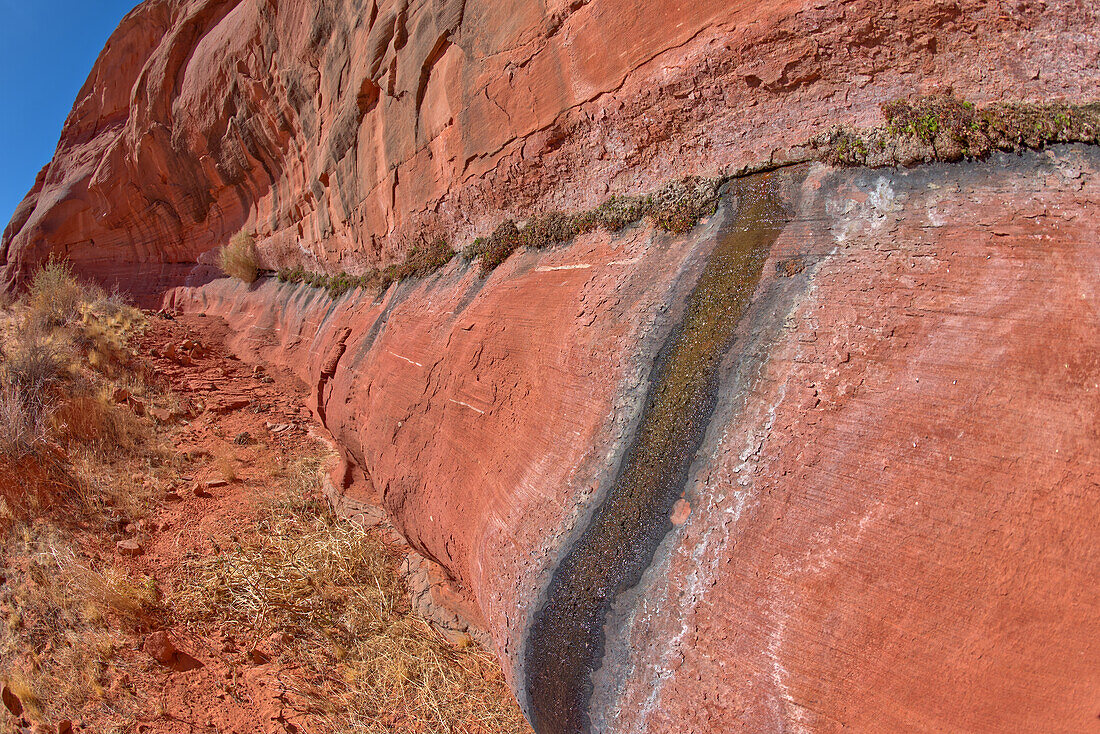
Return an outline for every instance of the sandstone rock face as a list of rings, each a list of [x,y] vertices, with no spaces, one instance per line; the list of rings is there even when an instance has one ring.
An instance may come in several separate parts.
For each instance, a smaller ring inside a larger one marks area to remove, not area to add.
[[[226,280],[172,293],[171,305],[227,317],[242,355],[289,365],[318,390],[318,406],[348,459],[343,476],[348,501],[380,501],[419,552],[442,565],[478,610],[538,731],[942,731],[1088,731],[1095,721],[1100,598],[1095,529],[1100,517],[1093,495],[1100,480],[1100,366],[1096,203],[1100,197],[1100,150],[1073,146],[978,164],[929,165],[907,170],[837,171],[818,166],[772,174],[789,219],[769,246],[759,280],[721,363],[704,433],[675,495],[646,519],[661,528],[660,540],[637,586],[616,596],[595,636],[561,640],[562,646],[601,646],[593,674],[572,684],[580,714],[548,708],[531,684],[555,660],[531,654],[532,636],[554,578],[608,499],[642,422],[663,344],[684,324],[686,302],[726,234],[737,231],[752,189],[731,187],[715,215],[684,237],[634,227],[614,236],[596,232],[558,251],[518,253],[484,282],[457,260],[437,276],[394,288],[378,303],[353,293],[334,303],[310,288],[266,282],[253,290]],[[344,348],[326,381],[317,378],[338,343]]]
[[[354,271],[398,258],[415,242],[440,234],[456,245],[491,230],[506,212],[523,217],[544,209],[589,207],[610,193],[644,191],[679,175],[719,173],[779,156],[785,147],[836,124],[872,122],[883,99],[949,88],[973,101],[1079,99],[1096,89],[1100,7],[1072,0],[1006,5],[977,0],[731,2],[727,0],[662,0],[644,6],[623,0],[147,0],[126,17],[101,54],[66,123],[55,157],[42,171],[2,237],[3,281],[11,285],[52,252],[66,256],[84,273],[149,298],[167,286],[210,279],[211,251],[242,227],[256,232],[264,264]]]
[[[330,479],[334,500],[350,513],[377,504],[432,567],[428,594],[479,636],[484,630],[538,732],[1090,731],[1100,690],[1100,574],[1096,536],[1100,475],[1099,150],[1078,145],[972,163],[877,171],[784,165],[789,147],[835,125],[877,123],[882,100],[950,88],[972,101],[1086,100],[1100,81],[1100,6],[1066,0],[1008,5],[977,0],[699,2],[408,0],[147,0],[122,21],[82,90],[56,151],[2,237],[3,283],[14,287],[50,253],[67,256],[79,272],[152,301],[168,288],[165,305],[226,318],[242,357],[291,367],[313,391],[310,407],[338,443],[344,461]],[[729,182],[715,214],[680,237],[637,224],[618,233],[588,232],[567,248],[518,252],[487,277],[457,258],[437,274],[374,294],[355,290],[334,301],[309,286],[212,280],[213,251],[241,227],[255,232],[263,266],[357,271],[401,258],[412,246],[441,235],[458,247],[510,217],[590,207],[610,194],[648,191],[679,175],[714,175],[768,161],[779,170]]]

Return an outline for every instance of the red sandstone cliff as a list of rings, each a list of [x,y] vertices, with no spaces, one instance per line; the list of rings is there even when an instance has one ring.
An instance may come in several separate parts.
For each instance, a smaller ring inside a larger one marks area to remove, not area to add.
[[[1097,721],[1099,613],[1096,491],[1100,483],[1098,312],[1100,163],[1095,147],[1062,147],[1045,153],[899,171],[841,171],[805,166],[776,174],[790,218],[763,252],[763,272],[715,376],[715,400],[683,484],[678,516],[634,590],[614,597],[584,714],[594,731],[1087,731]],[[354,270],[397,258],[422,239],[442,235],[458,246],[507,217],[594,205],[609,193],[646,191],[677,175],[722,173],[783,156],[786,148],[838,123],[875,123],[882,100],[949,87],[974,101],[1085,99],[1100,81],[1100,8],[1077,2],[665,2],[640,7],[615,0],[563,3],[182,2],[150,0],[130,14],[108,44],[67,121],[58,150],[3,235],[4,277],[11,284],[50,252],[65,253],[81,271],[146,296],[210,273],[194,266],[242,226],[255,231],[264,263]],[[684,237],[638,225],[615,235],[591,232],[566,249],[518,253],[486,279],[456,259],[439,275],[391,288],[380,301],[358,290],[333,303],[319,290],[264,281],[251,288],[225,280],[170,292],[170,304],[226,317],[244,355],[289,365],[315,389],[314,403],[348,460],[345,502],[379,501],[415,547],[451,574],[471,621],[485,626],[521,700],[537,720],[552,721],[531,692],[530,634],[554,575],[614,485],[642,418],[662,347],[683,321],[689,295],[722,239],[740,227],[747,196],[731,188],[715,215]]]
[[[1074,0],[1011,3],[968,0],[730,2],[725,0],[636,4],[619,0],[537,2],[530,0],[334,1],[149,0],[131,12],[108,42],[66,121],[56,155],[41,174],[3,236],[4,279],[11,282],[50,252],[62,253],[105,282],[148,293],[185,281],[190,266],[244,225],[256,232],[267,264],[299,263],[349,271],[396,258],[414,241],[439,233],[456,244],[493,229],[505,211],[528,215],[541,208],[583,208],[614,192],[644,190],[686,173],[713,174],[757,162],[834,124],[875,120],[880,101],[949,87],[973,101],[1080,99],[1096,88],[1100,9]]]
[[[691,516],[665,538],[641,585],[615,608],[589,714],[597,731],[647,732],[792,731],[1090,731],[1097,714],[1100,567],[1096,564],[1100,473],[1098,317],[1100,150],[1071,148],[979,165],[937,165],[906,172],[814,172],[795,191],[797,213],[770,251],[752,306],[724,369],[720,401],[683,492]],[[614,238],[598,233],[560,252],[516,255],[484,283],[457,262],[427,282],[395,288],[380,304],[347,296],[336,303],[307,287],[266,283],[255,291],[229,280],[175,293],[173,305],[223,316],[234,326],[242,355],[289,365],[313,385],[329,346],[348,331],[347,349],[322,396],[327,423],[357,468],[351,501],[373,494],[420,551],[443,564],[478,607],[518,691],[525,692],[522,652],[541,591],[619,461],[641,408],[659,333],[730,213],[726,208],[687,237],[673,238],[638,227]],[[791,258],[806,269],[787,278]]]

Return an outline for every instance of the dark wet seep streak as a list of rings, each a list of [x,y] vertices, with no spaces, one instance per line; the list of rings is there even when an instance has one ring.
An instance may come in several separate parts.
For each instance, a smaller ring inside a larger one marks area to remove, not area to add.
[[[788,218],[778,192],[780,187],[766,175],[737,181],[737,215],[732,227],[722,233],[689,299],[683,320],[661,349],[641,422],[625,454],[614,484],[589,524],[554,572],[543,605],[529,631],[525,656],[526,685],[534,727],[539,734],[580,734],[589,731],[588,706],[592,690],[592,674],[599,668],[604,652],[603,627],[616,596],[637,584],[671,526],[668,512],[683,492],[691,466],[715,409],[722,361],[733,342],[734,332],[750,301],[768,254]]]

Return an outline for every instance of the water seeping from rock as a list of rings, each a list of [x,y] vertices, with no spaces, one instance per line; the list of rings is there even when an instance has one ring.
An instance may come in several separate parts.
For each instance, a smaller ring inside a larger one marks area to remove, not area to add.
[[[604,625],[616,596],[637,585],[663,539],[672,527],[669,511],[684,490],[689,470],[716,407],[723,359],[735,343],[735,331],[750,302],[770,249],[788,220],[778,181],[773,176],[759,175],[733,181],[731,186],[737,209],[731,226],[722,232],[688,300],[683,319],[660,349],[640,423],[623,457],[611,488],[552,576],[542,608],[535,614],[527,639],[524,663],[530,717],[538,734],[581,734],[590,731],[588,712],[593,676],[604,656]]]

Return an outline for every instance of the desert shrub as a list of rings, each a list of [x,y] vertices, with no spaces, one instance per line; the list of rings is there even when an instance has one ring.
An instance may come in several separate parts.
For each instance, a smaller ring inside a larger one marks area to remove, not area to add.
[[[517,249],[523,244],[520,232],[514,221],[506,218],[488,238],[478,238],[467,248],[463,252],[463,257],[467,260],[480,259],[480,266],[482,274],[489,273],[501,264]]]
[[[252,284],[259,276],[258,257],[253,236],[249,233],[243,230],[232,237],[229,243],[221,248],[218,257],[219,267],[228,275],[238,279],[245,283]]]
[[[283,268],[278,271],[277,277],[280,282],[284,282],[299,283],[303,282],[307,274],[305,270],[302,266],[298,265],[293,268]]]
[[[897,99],[882,104],[886,124],[866,131],[839,127],[811,141],[810,146],[818,149],[822,160],[837,166],[913,164],[922,161],[955,161],[964,157],[983,158],[995,151],[1017,151],[1041,148],[1049,144],[1078,142],[1095,143],[1100,140],[1100,105],[1094,103],[1082,105],[1051,104],[996,104],[983,108],[951,95],[931,95],[910,99]]]
[[[696,177],[689,177],[672,182],[653,195],[646,214],[658,227],[672,233],[679,234],[689,231],[704,217],[714,213],[718,202],[718,181]]]
[[[48,405],[28,405],[27,397],[11,384],[0,384],[0,454],[12,460],[18,460],[36,452],[40,447],[45,445],[48,439],[47,425]]]
[[[28,318],[41,327],[51,327],[67,323],[79,317],[79,306],[88,299],[88,288],[77,281],[72,272],[71,265],[65,261],[53,256],[32,275],[27,294]]]
[[[34,453],[47,442],[50,417],[56,404],[56,390],[69,361],[65,351],[33,328],[22,332],[17,344],[0,351],[0,452],[11,459]]]
[[[443,239],[437,239],[426,245],[418,245],[413,247],[400,264],[387,266],[380,274],[378,284],[380,291],[385,291],[393,282],[397,282],[413,277],[423,277],[442,268],[454,257],[455,253],[446,243]]]
[[[617,232],[629,225],[641,220],[652,205],[652,197],[640,196],[613,196],[594,209],[577,217],[582,218],[583,224],[579,230],[586,231],[600,227],[610,232]]]
[[[407,255],[400,268],[400,278],[421,277],[428,275],[444,267],[454,257],[455,253],[443,239],[437,239],[426,245],[414,246]]]
[[[482,275],[490,272],[502,263],[520,246],[542,249],[572,242],[577,235],[602,228],[610,232],[616,232],[648,216],[661,229],[678,234],[690,230],[704,217],[714,213],[718,202],[719,180],[689,177],[672,182],[656,193],[646,196],[613,196],[594,209],[570,215],[554,212],[534,217],[522,230],[510,219],[506,220],[488,237],[476,238],[461,254],[467,262],[479,258]]]
[[[559,212],[554,212],[534,218],[525,226],[522,232],[522,241],[525,246],[537,249],[545,249],[560,243],[567,243],[572,241],[578,233],[577,224],[573,218]]]

